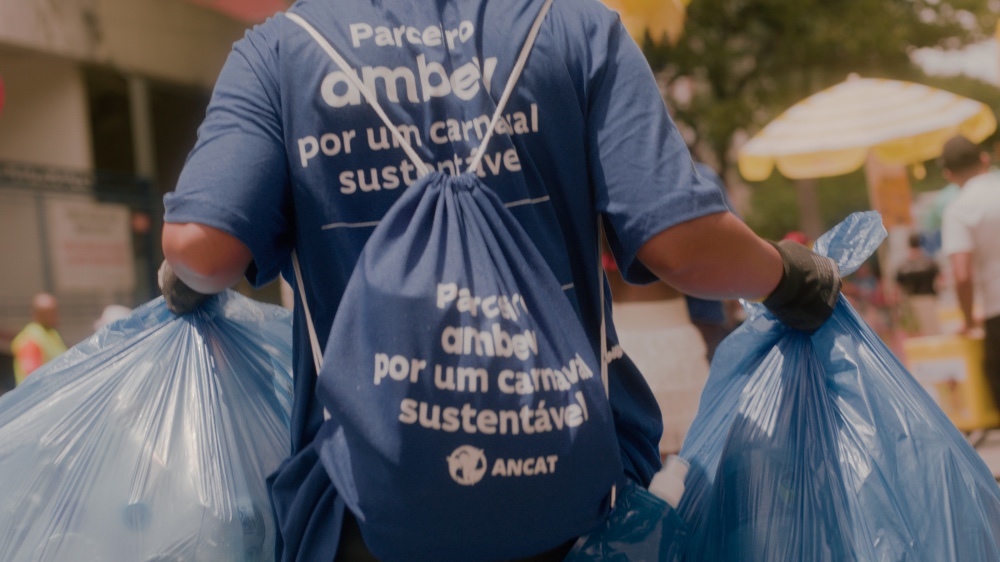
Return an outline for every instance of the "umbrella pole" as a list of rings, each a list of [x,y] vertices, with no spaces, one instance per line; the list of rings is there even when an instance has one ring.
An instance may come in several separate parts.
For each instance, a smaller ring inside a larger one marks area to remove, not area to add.
[[[794,180],[797,192],[797,199],[800,215],[800,230],[806,235],[809,240],[816,240],[823,234],[823,226],[819,208],[818,191],[818,179],[814,178]]]

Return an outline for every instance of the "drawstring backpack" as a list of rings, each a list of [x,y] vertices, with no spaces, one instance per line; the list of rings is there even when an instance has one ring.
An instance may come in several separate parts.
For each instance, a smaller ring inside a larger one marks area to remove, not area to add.
[[[496,194],[475,174],[552,1],[547,0],[538,15],[468,172],[456,177],[429,170],[344,59],[309,23],[293,12],[287,16],[306,30],[355,84],[388,127],[422,176],[400,196],[376,227],[361,254],[342,297],[324,353],[313,329],[297,257],[293,260],[318,372],[317,392],[328,418],[315,439],[325,469],[357,521],[368,548],[381,560],[497,560],[524,557],[553,548],[591,530],[604,521],[614,503],[614,486],[623,473],[607,390],[603,316],[600,362],[563,288],[525,231]]]

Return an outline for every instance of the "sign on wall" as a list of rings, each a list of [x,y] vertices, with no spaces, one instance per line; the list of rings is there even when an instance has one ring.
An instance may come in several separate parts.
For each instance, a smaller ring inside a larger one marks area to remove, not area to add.
[[[134,259],[130,227],[130,210],[124,205],[104,204],[82,199],[51,199],[46,202],[46,220],[48,228],[53,278],[57,292],[131,292],[135,285]]]

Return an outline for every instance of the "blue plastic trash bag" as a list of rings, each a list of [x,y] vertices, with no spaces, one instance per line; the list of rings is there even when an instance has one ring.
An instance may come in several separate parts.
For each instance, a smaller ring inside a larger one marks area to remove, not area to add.
[[[254,562],[273,560],[275,531],[264,479],[290,451],[288,423],[291,400],[291,322],[289,312],[228,292],[208,301],[202,310],[178,318],[168,311],[161,297],[143,306],[126,318],[113,323],[29,376],[24,384],[0,398],[0,560],[7,562],[173,561]]]
[[[680,511],[691,527],[687,561],[802,562],[892,561],[955,562],[1000,560],[1000,490],[986,465],[926,392],[841,296],[833,316],[813,335],[785,328],[759,305],[747,305],[748,320],[719,347],[697,414],[680,455],[691,464]],[[816,242],[816,251],[837,261],[844,276],[853,271],[876,249],[886,235],[876,212],[857,213]]]

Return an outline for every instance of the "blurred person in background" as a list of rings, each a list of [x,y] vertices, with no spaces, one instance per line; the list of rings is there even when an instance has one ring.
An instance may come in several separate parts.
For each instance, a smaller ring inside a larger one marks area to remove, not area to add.
[[[923,250],[920,234],[915,232],[910,235],[908,242],[909,248],[907,257],[897,270],[896,281],[903,294],[902,302],[904,317],[911,320],[911,332],[920,335],[934,335],[940,332],[937,311],[937,290],[936,285],[940,270],[936,262]]]
[[[957,297],[964,321],[963,333],[968,336],[978,336],[978,320],[974,315],[974,289],[978,288],[982,301],[982,310],[984,318],[984,373],[989,381],[995,401],[1000,404],[1000,173],[991,170],[989,154],[964,137],[958,136],[951,139],[943,146],[942,161],[945,178],[961,187],[960,195],[945,209],[942,227],[942,251],[949,258]]]
[[[106,306],[103,310],[102,314],[93,324],[93,328],[95,332],[107,325],[118,320],[125,318],[131,313],[131,309],[125,306],[116,304]]]
[[[12,343],[12,352],[14,356],[14,369],[16,385],[20,385],[28,375],[44,364],[66,351],[66,347],[56,328],[58,323],[58,303],[55,297],[47,293],[39,293],[33,297],[32,304],[33,321],[28,324],[14,339]]]
[[[844,279],[842,292],[861,317],[885,343],[891,341],[892,315],[890,309],[890,304],[887,300],[879,266],[877,259],[871,258],[861,264],[855,272]]]

